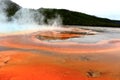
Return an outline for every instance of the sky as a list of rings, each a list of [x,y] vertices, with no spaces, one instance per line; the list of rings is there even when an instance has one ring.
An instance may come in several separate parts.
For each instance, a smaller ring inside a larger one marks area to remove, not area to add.
[[[42,7],[45,8],[51,8],[64,9],[68,9],[74,11],[82,12],[87,14],[94,15],[100,17],[112,19],[116,20],[120,20],[120,0],[11,0],[15,2],[21,6],[25,8],[33,8],[37,9]]]

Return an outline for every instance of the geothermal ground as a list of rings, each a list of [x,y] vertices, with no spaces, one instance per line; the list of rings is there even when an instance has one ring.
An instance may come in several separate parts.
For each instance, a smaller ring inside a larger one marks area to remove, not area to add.
[[[116,28],[106,28],[78,27],[64,27],[66,28],[40,30],[36,30],[23,32],[14,32],[8,33],[8,34],[4,32],[0,33],[0,80],[120,80],[120,30]]]

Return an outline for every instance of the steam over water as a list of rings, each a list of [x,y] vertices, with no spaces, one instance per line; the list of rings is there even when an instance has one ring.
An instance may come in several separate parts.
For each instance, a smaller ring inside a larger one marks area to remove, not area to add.
[[[7,14],[6,9],[8,8],[7,1],[9,0],[0,0],[0,33],[4,34],[18,32],[25,31],[29,30],[27,31],[36,30],[40,30],[53,29],[53,26],[56,26],[61,25],[61,21],[62,22],[59,16],[54,19],[50,20],[49,19],[49,24],[45,24],[44,22],[44,18],[43,14],[42,14],[36,10],[22,8],[16,12],[14,16],[10,17],[7,17]],[[52,26],[51,28],[49,27]]]
[[[38,10],[26,9],[22,8],[15,13],[12,17],[7,17],[6,9],[8,8],[8,5],[6,4],[8,0],[0,0],[0,35],[3,34],[10,34],[20,32],[25,33],[23,32],[32,31],[39,31],[48,30],[59,29],[61,28],[57,26],[60,26],[62,23],[62,21],[59,15],[54,19],[50,20],[48,20],[48,24],[45,24],[44,21],[44,15],[37,11]],[[99,34],[89,36],[85,36],[81,38],[82,37],[78,38],[72,38],[65,40],[51,40],[51,42],[61,42],[66,41],[64,42],[70,41],[75,42],[90,43],[97,42],[101,40],[113,39],[113,38],[117,39],[120,38],[120,29],[114,28],[108,28],[92,27],[94,28],[90,27],[82,27],[83,28],[91,29],[97,31],[102,31],[97,33]],[[81,28],[81,27],[77,27],[80,28]]]
[[[81,38],[74,38],[66,40],[65,39],[66,42],[69,41],[83,43],[95,43],[100,41],[109,40],[116,39],[120,39],[120,28],[115,28],[101,27],[103,28],[99,27],[87,27],[83,26],[85,27],[79,27],[81,28],[90,29],[96,31],[97,31],[99,32],[95,35],[85,36]],[[56,41],[59,42],[59,41],[60,40]]]

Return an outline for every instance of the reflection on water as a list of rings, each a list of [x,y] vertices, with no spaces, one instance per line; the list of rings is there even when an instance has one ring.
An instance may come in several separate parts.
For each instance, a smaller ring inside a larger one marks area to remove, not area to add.
[[[35,38],[33,33],[32,37],[27,35],[23,36],[20,35],[7,37],[0,37],[0,65],[0,72],[4,72],[4,74],[0,75],[1,80],[6,80],[9,74],[10,76],[11,77],[9,78],[19,80],[17,79],[23,80],[23,79],[30,80],[32,79],[41,80],[47,80],[45,76],[45,79],[41,79],[42,76],[43,78],[43,75],[47,76],[49,75],[51,80],[56,79],[70,80],[68,79],[77,80],[82,80],[80,79],[87,80],[119,80],[120,78],[120,73],[119,69],[120,65],[120,58],[119,54],[120,50],[120,43],[114,44],[113,40],[112,45],[100,44],[102,45],[97,44],[93,45],[89,44],[85,45],[64,43],[60,44],[45,43],[41,41],[39,43]],[[114,28],[94,28],[88,27],[93,30],[99,32],[95,35],[91,35],[87,36],[87,35],[77,38],[72,38],[65,40],[48,40],[52,42],[66,41],[85,42],[89,43],[107,39],[120,38],[120,29]],[[19,26],[19,27],[10,25],[12,26],[10,27],[0,27],[0,33],[7,33],[9,34],[13,32],[24,31],[35,29],[38,30],[42,30],[44,32],[39,34],[43,35],[47,33],[48,33],[50,38],[53,37],[53,34],[60,35],[56,32],[57,33],[53,33],[46,31],[45,33],[41,27],[29,26],[28,27],[24,26]],[[66,35],[66,33],[62,33],[62,35],[66,36],[71,35],[68,31]],[[74,32],[75,36],[78,33]],[[32,78],[29,76],[33,75],[34,74]],[[38,77],[40,75],[40,79],[38,79]],[[51,29],[50,27],[46,29]],[[47,71],[47,75],[45,75],[46,73]],[[24,74],[28,74],[27,76]],[[73,36],[73,31],[72,34]],[[13,72],[12,74],[10,73]],[[55,74],[57,75],[52,75]],[[80,76],[83,75],[82,77]],[[55,77],[57,76],[58,78]],[[28,77],[30,78],[26,78],[27,77]]]
[[[97,31],[99,32],[95,35],[91,35],[87,36],[87,35],[82,37],[76,38],[72,38],[65,40],[49,40],[49,42],[64,42],[62,41],[66,42],[71,41],[69,42],[73,41],[72,42],[87,43],[95,43],[102,40],[116,39],[119,39],[120,37],[120,29],[118,28],[110,28],[102,27],[104,28],[98,27],[82,27],[80,28],[91,29],[95,31]]]
[[[66,39],[59,39],[51,40],[47,40],[45,41],[52,42],[68,42],[68,41],[72,42],[87,43],[94,43],[102,40],[115,39],[119,39],[120,37],[120,29],[118,28],[111,28],[101,27],[103,28],[99,27],[78,27],[76,28],[81,28],[90,29],[94,31],[95,31],[99,32],[95,35],[88,35],[90,36],[85,35],[81,37],[76,37],[76,38],[74,37]],[[40,30],[42,31],[47,29],[48,30],[54,29],[56,27],[49,27],[51,26],[47,27],[49,26],[45,27],[47,26],[32,25],[26,25],[22,26],[24,25],[12,24],[0,24],[1,25],[0,28],[0,34],[8,34],[12,33],[10,34],[17,32],[23,32],[27,31],[25,32],[30,31],[40,31]],[[57,30],[57,27],[56,28]]]
[[[10,35],[11,34],[12,36],[12,33],[22,32],[20,33],[24,32],[23,33],[27,32],[26,33],[30,31],[30,32],[34,32],[48,30],[52,30],[58,28],[59,30],[59,27],[52,26],[46,25],[38,25],[34,24],[30,25],[32,24],[28,25],[30,24],[23,25],[10,23],[4,24],[5,23],[1,24],[0,22],[0,35],[3,34]]]
[[[24,25],[12,24],[3,24],[1,25],[0,26],[0,33],[4,33],[7,34],[17,32],[27,31],[31,30],[35,30],[39,28],[37,25],[32,26],[34,25],[26,25],[22,26]]]

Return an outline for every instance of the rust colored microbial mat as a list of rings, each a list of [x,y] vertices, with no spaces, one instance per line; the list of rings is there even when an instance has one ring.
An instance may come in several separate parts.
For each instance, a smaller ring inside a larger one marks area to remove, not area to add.
[[[60,30],[53,30],[37,31],[26,33],[27,34],[15,33],[10,35],[4,34],[0,34],[0,80],[120,80],[120,33],[118,29],[105,29],[101,30],[98,28],[95,29],[93,28],[88,29],[87,26],[85,29],[81,28],[72,27],[68,28],[64,28]]]

